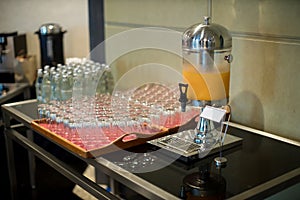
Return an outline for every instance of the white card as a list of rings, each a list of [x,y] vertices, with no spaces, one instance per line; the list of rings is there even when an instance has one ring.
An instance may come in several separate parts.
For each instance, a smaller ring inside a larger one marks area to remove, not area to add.
[[[226,113],[226,110],[224,109],[214,107],[210,106],[206,106],[203,110],[200,115],[200,117],[208,119],[216,122],[221,123],[222,119],[223,120]]]

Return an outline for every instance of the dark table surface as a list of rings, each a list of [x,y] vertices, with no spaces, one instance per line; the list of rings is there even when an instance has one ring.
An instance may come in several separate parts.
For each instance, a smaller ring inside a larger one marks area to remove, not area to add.
[[[0,105],[7,102],[9,100],[18,95],[23,93],[29,88],[29,84],[25,83],[0,83]]]
[[[227,166],[221,169],[221,175],[226,181],[226,198],[233,197],[246,191],[285,174],[300,167],[300,149],[298,145],[291,144],[234,127],[230,127],[228,133],[243,139],[242,144],[223,152],[228,161]],[[199,167],[205,165],[209,164],[211,172],[220,173],[215,167],[213,160],[217,155],[211,155],[204,159],[194,160],[189,162],[185,162],[180,159],[169,163],[163,167],[152,171],[145,170],[141,173],[133,173],[151,183],[176,196],[178,196],[181,187],[185,176],[199,171]],[[119,164],[124,160],[124,156],[133,155],[133,152],[142,152],[142,155],[146,152],[150,153],[155,159],[151,165],[155,166],[156,163],[161,163],[168,162],[168,153],[155,153],[158,148],[149,144],[145,144],[128,150],[109,154],[103,157],[115,164]],[[15,109],[25,114],[32,119],[37,119],[36,107],[36,103],[28,103],[14,106]],[[300,178],[299,175],[283,187],[276,187],[270,192],[273,194],[299,182]],[[270,194],[264,194],[265,196],[270,196]]]
[[[221,176],[226,180],[226,198],[232,197],[275,178],[300,167],[300,148],[294,145],[289,144],[273,139],[231,127],[228,131],[229,134],[243,138],[242,144],[222,152],[228,161],[226,166],[221,169]],[[203,159],[195,160],[188,162],[179,159],[160,169],[144,173],[136,173],[136,175],[169,192],[176,196],[179,194],[185,176],[199,171],[201,166],[209,164],[211,173],[219,173],[213,160],[218,155],[214,154]],[[119,163],[125,156],[120,156],[120,151],[106,156],[105,157],[115,163]],[[168,160],[168,152],[164,154],[158,154],[152,153],[159,162]],[[293,185],[300,181],[300,177],[299,176],[284,186]],[[143,152],[155,149],[152,145],[147,145]],[[284,188],[277,187],[270,193],[275,193]],[[137,169],[136,171],[141,171]]]

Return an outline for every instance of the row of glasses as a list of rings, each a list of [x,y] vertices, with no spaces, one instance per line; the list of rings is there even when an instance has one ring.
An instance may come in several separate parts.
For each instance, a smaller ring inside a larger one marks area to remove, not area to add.
[[[189,120],[196,115],[199,114],[199,110],[194,108],[187,109],[187,112],[183,113],[179,110],[180,104],[178,100],[179,94],[177,86],[167,86],[160,84],[145,84],[140,87],[122,91],[114,91],[113,94],[107,94],[97,93],[99,77],[103,71],[102,65],[97,65],[90,62],[86,64],[77,64],[71,63],[69,67],[61,68],[55,73],[53,73],[54,77],[60,77],[58,87],[61,90],[60,95],[53,95],[55,98],[45,105],[39,105],[39,110],[43,110],[42,114],[47,118],[51,128],[60,135],[75,143],[79,143],[89,149],[108,144],[121,137],[126,133],[132,133],[136,132],[141,133],[152,134],[161,131],[160,127],[171,127],[178,126]],[[66,83],[67,87],[61,83]],[[157,129],[151,128],[156,126]]]
[[[93,94],[97,87],[98,79],[102,72],[107,66],[86,59],[84,60],[78,60],[69,62],[65,65],[58,65],[56,68],[52,67],[52,68],[45,66],[45,74],[49,77],[51,92],[50,99],[38,105],[38,110],[39,118],[45,118],[45,124],[53,132],[71,141],[75,139],[79,141],[78,137],[73,135],[78,135],[78,131],[82,132],[83,127],[89,127],[93,120],[94,113],[93,112],[94,101]],[[80,137],[86,140],[87,138],[82,133]],[[95,132],[91,132],[89,135],[93,134]]]

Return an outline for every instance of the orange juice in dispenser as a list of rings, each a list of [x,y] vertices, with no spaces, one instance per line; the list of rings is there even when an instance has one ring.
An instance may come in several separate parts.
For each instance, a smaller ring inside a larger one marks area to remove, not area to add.
[[[208,105],[215,105],[220,106],[228,104],[230,75],[230,64],[232,60],[231,50],[232,44],[232,39],[227,29],[220,25],[211,23],[210,24],[209,17],[205,17],[203,24],[196,24],[188,28],[183,34],[182,40],[183,58],[183,81],[188,85],[187,94],[187,99],[201,106]]]

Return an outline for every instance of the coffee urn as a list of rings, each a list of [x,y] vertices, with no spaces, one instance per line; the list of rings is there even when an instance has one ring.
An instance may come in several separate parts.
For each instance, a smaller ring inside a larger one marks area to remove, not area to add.
[[[20,34],[19,35],[17,31],[13,32],[8,32],[0,33],[0,73],[4,72],[8,72],[12,73],[14,72],[14,68],[16,61],[17,56],[23,57],[27,55],[27,48],[26,35],[24,34]]]
[[[40,26],[39,30],[35,32],[39,37],[40,42],[41,60],[41,65],[43,69],[45,65],[53,66],[57,66],[57,64],[64,64],[64,60],[63,41],[63,36],[66,31],[63,31],[61,26],[57,24],[53,23],[48,23]]]

